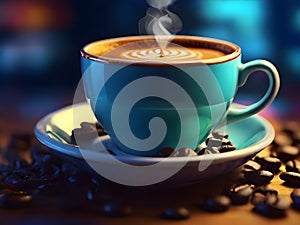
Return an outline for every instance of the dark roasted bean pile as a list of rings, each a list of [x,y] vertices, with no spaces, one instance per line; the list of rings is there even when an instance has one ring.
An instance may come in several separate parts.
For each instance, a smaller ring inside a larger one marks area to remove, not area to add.
[[[135,213],[137,207],[130,205],[130,201],[124,202],[120,199],[116,199],[104,186],[103,180],[90,173],[79,170],[76,165],[64,160],[52,151],[38,143],[32,135],[24,134],[13,134],[5,148],[1,149],[0,178],[0,209],[6,209],[42,207],[49,204],[54,205],[58,210],[95,212],[98,216],[113,217],[125,217]],[[239,206],[247,204],[253,204],[253,212],[266,217],[276,218],[287,216],[287,211],[291,208],[300,213],[300,171],[299,150],[300,142],[299,138],[300,130],[299,123],[289,122],[279,131],[270,148],[269,156],[257,156],[245,163],[235,177],[228,181],[228,185],[218,192],[198,200],[195,194],[195,202],[197,210],[213,213],[221,213],[227,211],[232,205]],[[181,149],[175,154],[172,148],[161,149],[161,156],[166,157],[172,155],[176,157],[189,155],[194,156],[205,154],[220,153],[235,150],[235,146],[230,140],[228,134],[220,131],[214,131],[197,154],[192,150],[185,148]],[[153,215],[165,220],[184,220],[190,218],[192,206],[184,204],[179,206],[175,205],[162,209],[160,214]],[[76,144],[74,133],[89,136],[89,131],[93,132],[97,131],[99,136],[106,134],[98,124],[81,123],[81,128],[73,130],[72,141]],[[282,184],[292,189],[289,197],[279,195],[277,190],[267,187],[275,176],[282,180]]]

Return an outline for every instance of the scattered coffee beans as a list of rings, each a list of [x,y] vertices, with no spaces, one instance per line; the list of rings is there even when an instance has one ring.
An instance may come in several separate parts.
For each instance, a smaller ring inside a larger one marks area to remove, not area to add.
[[[188,209],[183,207],[179,208],[175,208],[177,209],[170,208],[164,211],[160,216],[160,218],[170,220],[184,220],[189,218],[190,217],[190,213]]]
[[[244,170],[243,173],[245,178],[248,183],[253,184],[257,186],[264,185],[270,183],[273,178],[274,178],[274,174],[269,171],[263,170]]]
[[[87,141],[89,141],[97,136],[102,136],[107,134],[103,129],[98,122],[94,123],[87,122],[83,122],[79,125],[82,127],[72,130],[72,132],[71,139],[73,144],[77,144],[76,141],[76,137],[79,137],[79,135],[82,142]]]
[[[236,150],[236,148],[234,144],[228,139],[229,135],[226,133],[222,131],[217,131],[217,130],[212,132],[211,136],[207,138],[207,139],[203,145],[201,145],[200,150],[198,153],[198,155],[212,154],[219,153],[223,153]]]
[[[285,132],[277,132],[273,141],[273,145],[275,148],[279,146],[287,146],[292,144],[293,142],[293,141],[289,134]]]
[[[4,192],[6,191],[2,191],[0,194],[0,208],[14,208],[27,207],[31,204],[32,200],[32,196],[28,194],[21,192],[23,193],[14,193],[10,191]]]
[[[206,199],[205,199],[204,203],[200,205],[200,208],[203,210],[210,212],[223,212],[229,209],[229,208],[231,204],[231,199],[224,195],[217,195]]]
[[[277,191],[273,189],[263,188],[258,188],[254,190],[251,198],[251,202],[254,206],[254,212],[256,212],[264,216],[273,218],[282,217],[286,216],[286,211],[289,207],[289,202],[284,198],[279,197]]]
[[[279,177],[284,181],[287,186],[295,187],[296,188],[300,187],[300,173],[292,172],[285,172],[281,173]]]
[[[293,202],[292,205],[292,207],[300,211],[300,188],[297,188],[296,190],[295,188],[291,194],[291,198]]]
[[[48,152],[45,147],[32,146],[32,135],[16,134],[11,137],[5,156],[8,161],[7,165],[0,164],[0,208],[12,208],[30,206],[34,203],[33,199],[40,196],[49,196],[56,198],[55,202],[58,209],[71,210],[82,210],[82,204],[87,208],[95,210],[95,205],[101,206],[102,215],[109,217],[122,217],[132,214],[132,209],[124,204],[111,202],[113,197],[102,193],[103,184],[101,180],[94,178],[90,175],[84,174],[75,166]],[[268,184],[273,178],[273,173],[279,173],[281,164],[285,163],[285,171],[280,174],[280,178],[291,187],[297,188],[291,193],[292,207],[300,211],[300,191],[298,187],[300,183],[299,164],[299,141],[300,133],[299,123],[291,123],[277,134],[272,145],[272,157],[256,157],[243,165],[242,170],[243,179],[226,191],[226,195],[216,195],[204,200],[200,208],[209,212],[225,212],[231,204],[236,205],[248,204],[249,200],[254,206],[254,211],[264,216],[271,217],[284,217],[289,206],[289,202],[280,196],[276,190],[261,186]],[[160,150],[160,156],[167,157],[171,155],[176,157],[187,156],[193,156],[205,154],[217,154],[235,150],[235,146],[230,140],[228,134],[222,131],[213,131],[209,138],[196,152],[186,147],[175,151],[172,147]],[[161,214],[159,218],[171,220],[182,220],[190,217],[189,208],[174,208],[170,207]],[[81,123],[80,128],[74,130],[72,135],[75,145],[74,132],[88,136],[92,134],[107,135],[98,123]],[[27,161],[18,156],[22,152],[31,150],[31,160]],[[65,193],[66,187],[71,193]],[[76,193],[76,186],[81,186]],[[98,204],[101,198],[101,203],[110,202],[105,204]]]
[[[262,169],[265,170],[269,171],[273,173],[278,173],[281,165],[281,161],[277,158],[271,157],[255,157],[255,161],[260,164]]]
[[[261,165],[258,163],[252,160],[250,160],[246,162],[243,166],[242,170],[259,170],[261,169]]]
[[[253,187],[247,184],[238,184],[231,188],[229,195],[230,199],[231,199],[231,203],[234,205],[240,205],[247,204],[251,195],[253,191]]]
[[[122,217],[127,216],[131,214],[132,210],[130,207],[122,205],[123,204],[113,203],[107,203],[103,205],[103,214],[108,217]]]
[[[300,161],[296,160],[291,160],[287,162],[285,167],[287,172],[295,172],[300,173]]]
[[[189,148],[182,148],[178,150],[175,150],[175,149],[171,147],[167,147],[159,150],[158,155],[158,156],[163,157],[170,157],[168,156],[176,157],[193,156],[209,154],[215,154],[233,151],[237,148],[235,146],[228,138],[228,134],[222,131],[213,131],[210,137],[207,138],[205,142],[200,147],[200,148],[195,151]]]
[[[280,146],[276,149],[275,154],[277,157],[278,158],[284,163],[289,162],[287,161],[294,160],[299,154],[299,149],[295,146],[286,145],[284,146]]]
[[[289,207],[289,201],[284,198],[279,198],[281,197],[275,198],[271,195],[267,195],[264,202],[263,203],[255,204],[254,211],[255,212],[257,212],[267,217],[274,218],[285,217],[286,215],[286,211]]]

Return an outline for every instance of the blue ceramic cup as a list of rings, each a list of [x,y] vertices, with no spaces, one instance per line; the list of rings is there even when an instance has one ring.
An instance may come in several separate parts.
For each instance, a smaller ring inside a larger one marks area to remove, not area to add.
[[[190,36],[176,36],[166,49],[159,49],[153,36],[132,36],[98,41],[88,44],[81,50],[82,76],[86,96],[96,117],[116,145],[123,151],[130,154],[142,156],[158,156],[160,150],[166,148],[189,148],[194,149],[207,138],[212,129],[252,116],[268,106],[274,99],[278,91],[280,83],[277,70],[270,62],[263,60],[256,60],[243,64],[241,62],[241,49],[237,45],[221,40]],[[235,108],[232,103],[239,87],[245,84],[247,77],[257,71],[263,71],[269,79],[269,86],[263,97],[255,103],[244,107]]]

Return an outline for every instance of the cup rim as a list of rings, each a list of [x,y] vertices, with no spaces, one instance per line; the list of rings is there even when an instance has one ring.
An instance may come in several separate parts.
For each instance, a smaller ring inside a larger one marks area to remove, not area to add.
[[[81,56],[87,59],[107,64],[131,64],[140,65],[163,66],[167,66],[172,65],[176,66],[193,65],[201,65],[206,64],[204,65],[218,64],[226,62],[233,60],[237,58],[241,55],[241,48],[237,45],[233,43],[223,40],[205,37],[185,35],[178,35],[174,36],[173,43],[181,39],[192,41],[205,42],[219,45],[220,46],[225,46],[233,51],[232,52],[223,56],[195,61],[181,60],[183,61],[173,61],[163,62],[151,60],[146,60],[148,61],[143,60],[125,59],[109,57],[101,56],[96,55],[88,52],[87,48],[97,44],[106,44],[119,42],[124,44],[136,41],[149,40],[155,40],[155,36],[151,35],[142,35],[138,36],[126,36],[122,37],[112,38],[91,42],[86,45],[80,50]]]

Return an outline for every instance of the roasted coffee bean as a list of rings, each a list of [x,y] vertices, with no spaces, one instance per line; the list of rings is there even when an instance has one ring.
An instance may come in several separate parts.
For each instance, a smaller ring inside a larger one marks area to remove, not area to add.
[[[11,152],[25,151],[29,149],[31,145],[31,134],[25,133],[16,133],[12,134],[8,144],[7,149]]]
[[[272,218],[278,218],[285,217],[286,215],[286,211],[289,207],[289,202],[284,198],[276,197],[273,195],[267,195],[264,202],[262,203],[255,204],[254,211],[264,216]]]
[[[189,218],[190,217],[190,213],[188,209],[183,207],[179,208],[177,208],[175,209],[171,208],[164,211],[160,216],[160,218],[164,219],[173,220],[184,220]]]
[[[214,138],[221,139],[226,138],[226,140],[229,136],[226,132],[222,131],[214,130],[213,132],[212,130],[212,135]]]
[[[172,156],[174,157],[178,157],[193,156],[197,156],[197,153],[193,150],[190,148],[181,148],[177,150],[176,150]]]
[[[300,211],[300,188],[296,188],[298,189],[294,189],[290,196],[293,202],[291,205],[293,209],[294,208],[296,210]]]
[[[229,195],[231,200],[231,203],[234,205],[240,205],[247,204],[251,195],[253,191],[253,189],[250,185],[246,184],[237,184],[239,185],[235,185],[231,190]]]
[[[11,194],[1,193],[0,196],[0,208],[12,208],[27,207],[30,203],[31,205],[32,200],[32,196],[27,194]]]
[[[91,201],[95,200],[95,191],[91,189],[88,189],[87,194],[86,193],[87,200]]]
[[[253,170],[245,170],[243,171],[246,181],[257,186],[264,185],[270,183],[273,178],[274,178],[274,174],[269,171],[263,170],[257,170],[259,171]]]
[[[285,167],[287,172],[295,172],[300,173],[300,161],[296,160],[291,160],[287,162]]]
[[[289,162],[287,161],[294,160],[299,154],[299,149],[297,147],[288,145],[284,145],[286,146],[281,146],[277,148],[276,153],[277,158],[278,158],[284,163]]]
[[[291,137],[291,136],[284,132],[277,132],[275,136],[273,142],[273,146],[275,147],[282,146],[291,145],[293,142],[292,138]]]
[[[283,132],[284,132],[290,135],[291,136],[296,132],[300,130],[300,126],[299,122],[292,120],[288,121],[287,121],[283,124],[282,131]]]
[[[206,145],[209,147],[220,147],[222,144],[222,139],[219,139],[211,137],[212,138],[208,138],[206,141]]]
[[[231,144],[224,144],[219,148],[219,152],[221,153],[233,151],[237,148],[233,145]]]
[[[218,195],[213,197],[205,199],[204,203],[201,205],[200,206],[201,209],[210,212],[223,212],[229,209],[231,202],[230,198],[224,195]]]
[[[277,158],[271,157],[255,157],[255,159],[254,160],[261,165],[262,169],[265,170],[269,171],[273,173],[278,173],[281,165],[281,161]]]
[[[280,177],[280,179],[284,180],[286,185],[289,186],[297,188],[300,187],[300,173],[292,172],[282,172],[279,177]]]
[[[251,199],[251,203],[255,205],[254,210],[256,212],[268,217],[284,217],[286,214],[286,210],[289,206],[289,204],[287,200],[279,197],[278,194],[277,190],[268,188],[258,188],[253,191]]]
[[[291,200],[292,199],[294,204],[300,208],[300,188],[296,188],[298,189],[294,189],[292,192],[290,196],[291,196]]]
[[[83,122],[80,124],[81,128],[89,130],[90,129],[96,130],[98,134],[98,136],[106,135],[107,134],[104,130],[100,125],[98,122],[93,123],[89,122]]]
[[[122,217],[130,215],[132,213],[132,209],[130,207],[115,203],[105,203],[103,207],[103,214],[108,217]]]
[[[98,188],[96,189],[100,188],[102,184],[101,180],[93,177],[91,179],[91,183],[96,187],[94,188]]]
[[[199,151],[198,155],[215,154],[221,153],[219,151],[219,148],[217,147],[211,147],[209,148],[204,148]]]
[[[300,130],[299,130],[293,134],[293,145],[296,146],[300,144]]]
[[[175,150],[174,148],[170,147],[166,147],[161,149],[160,149],[158,153],[158,156],[165,157],[169,157]]]
[[[265,202],[266,198],[266,196],[274,196],[268,198],[274,199],[274,197],[278,198],[278,194],[277,190],[269,188],[261,187],[258,188],[254,189],[254,190],[251,196],[251,203],[255,205],[257,204],[261,204]]]
[[[99,122],[92,123],[90,122],[83,122],[80,124],[81,128],[86,129],[96,129],[97,132],[99,136],[106,135],[108,134],[104,131],[104,130],[99,123]]]
[[[242,170],[259,170],[261,169],[261,165],[258,163],[252,160],[247,161],[244,165],[243,164]]]

